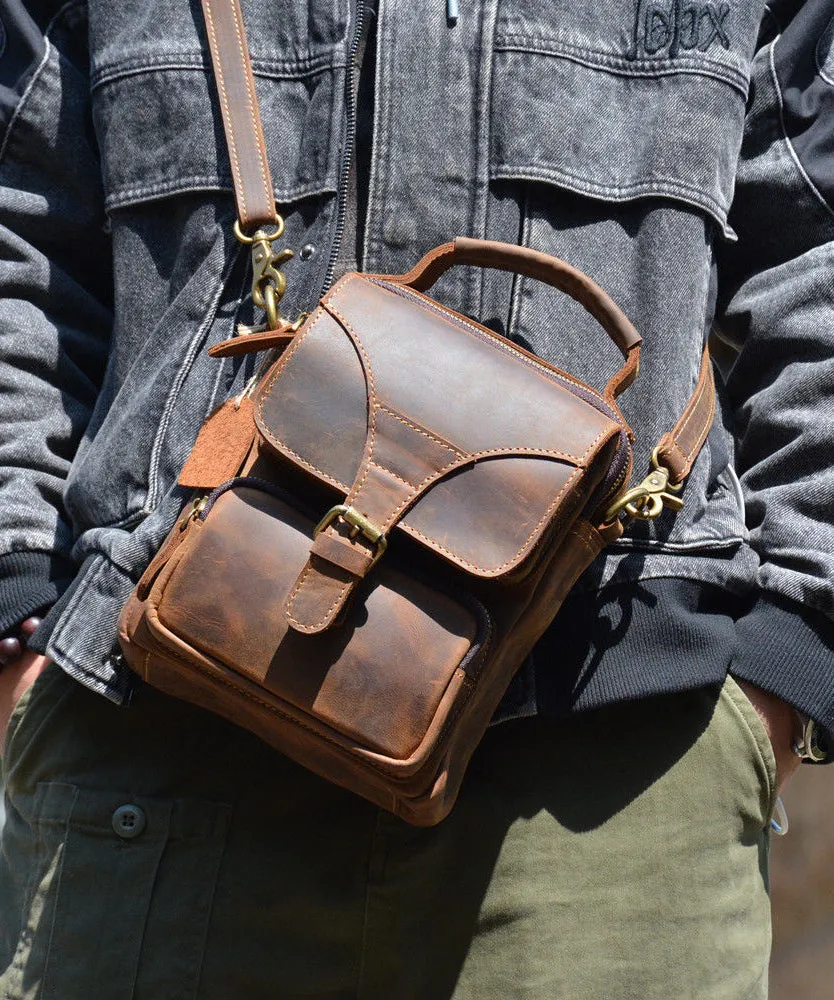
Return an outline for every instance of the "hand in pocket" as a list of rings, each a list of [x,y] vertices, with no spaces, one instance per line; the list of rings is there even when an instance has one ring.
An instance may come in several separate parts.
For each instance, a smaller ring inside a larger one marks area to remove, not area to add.
[[[777,784],[780,792],[800,765],[799,759],[792,750],[792,744],[796,731],[796,717],[792,707],[776,696],[738,677],[737,681],[761,719],[773,747],[777,770]]]
[[[0,671],[0,748],[5,748],[6,735],[11,717],[15,707],[22,696],[46,668],[50,662],[48,657],[26,650],[18,659]]]

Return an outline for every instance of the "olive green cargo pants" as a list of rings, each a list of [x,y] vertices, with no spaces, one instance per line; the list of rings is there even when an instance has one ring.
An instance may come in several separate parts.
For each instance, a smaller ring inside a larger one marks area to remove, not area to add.
[[[561,722],[524,720],[493,727],[480,747],[452,816],[434,829],[416,829],[314,776],[234,727],[141,686],[130,708],[117,708],[50,668],[15,712],[5,763],[8,813],[0,865],[0,997],[52,1000],[413,1000],[662,1000],[764,1000],[770,937],[765,830],[774,794],[774,756],[758,718],[736,685],[617,706]]]

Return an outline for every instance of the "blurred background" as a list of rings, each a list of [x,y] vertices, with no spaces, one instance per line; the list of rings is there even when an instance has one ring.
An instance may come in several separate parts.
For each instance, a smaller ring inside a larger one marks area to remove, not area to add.
[[[790,783],[783,797],[790,824],[788,836],[771,838],[771,895],[773,906],[774,942],[772,955],[770,1000],[823,1000],[834,995],[834,765],[823,767],[803,766]]]

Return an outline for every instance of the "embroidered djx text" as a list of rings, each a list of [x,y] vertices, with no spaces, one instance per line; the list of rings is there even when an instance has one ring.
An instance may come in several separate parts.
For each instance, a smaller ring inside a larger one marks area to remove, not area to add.
[[[682,52],[695,50],[705,52],[716,43],[729,50],[730,44],[727,23],[732,8],[728,2],[693,2],[689,0],[637,0],[635,14],[632,43],[627,55],[629,59],[636,59],[642,53],[651,57],[663,53],[673,59]]]

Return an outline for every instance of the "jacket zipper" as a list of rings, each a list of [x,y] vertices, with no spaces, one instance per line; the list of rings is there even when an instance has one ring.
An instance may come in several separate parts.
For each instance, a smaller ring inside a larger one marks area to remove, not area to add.
[[[365,28],[366,10],[364,0],[356,0],[356,25],[351,45],[346,76],[345,94],[346,106],[346,124],[345,145],[337,194],[337,216],[335,232],[326,274],[320,297],[324,295],[332,286],[345,230],[350,169],[353,161],[356,139],[356,59]],[[605,480],[601,492],[607,496],[610,482],[622,479],[627,463],[626,449],[621,446]],[[587,402],[619,423],[616,416],[602,399],[584,389],[582,385],[570,379],[571,383],[579,390],[578,394]],[[548,368],[529,352],[516,348],[530,366],[539,368],[550,375]],[[460,17],[457,2],[450,2],[446,11],[450,20],[455,21]]]
[[[349,184],[349,175],[355,149],[356,135],[356,59],[365,28],[365,7],[364,0],[356,0],[356,26],[351,45],[346,76],[346,128],[344,152],[342,158],[340,178],[337,193],[337,216],[336,227],[325,279],[321,294],[324,295],[332,285],[343,239],[347,212],[347,200]]]

